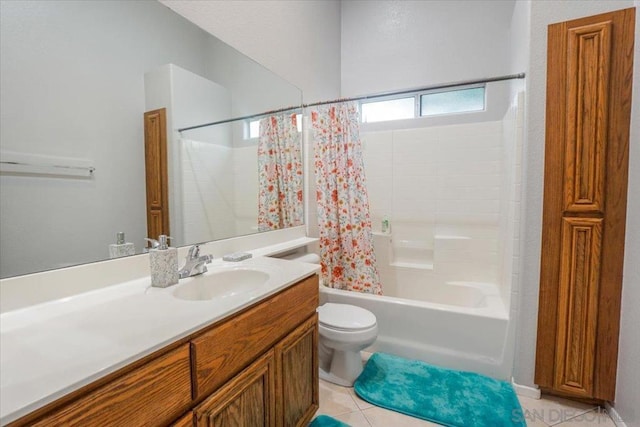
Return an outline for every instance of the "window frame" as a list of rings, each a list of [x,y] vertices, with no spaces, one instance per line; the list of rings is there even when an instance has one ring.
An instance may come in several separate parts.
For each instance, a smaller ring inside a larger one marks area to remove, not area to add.
[[[406,120],[429,117],[439,117],[451,115],[487,112],[488,91],[486,82],[473,84],[423,90],[409,91],[398,94],[394,94],[386,96],[377,96],[374,98],[365,98],[360,100],[359,104],[361,111],[364,104],[369,104],[394,100],[399,99],[409,99],[413,98],[414,112],[413,117],[398,119],[394,119],[363,122],[362,113],[360,120],[361,124],[379,123],[400,120]],[[453,112],[449,112],[437,114],[421,114],[423,102],[421,96],[440,93],[453,92],[478,88],[483,88],[483,109]]]

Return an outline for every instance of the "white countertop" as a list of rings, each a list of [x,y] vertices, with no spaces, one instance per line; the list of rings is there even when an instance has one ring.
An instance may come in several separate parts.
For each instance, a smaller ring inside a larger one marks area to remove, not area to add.
[[[181,280],[179,284],[165,289],[151,288],[148,277],[4,313],[0,317],[0,424],[4,425],[182,338],[287,287],[303,278],[318,272],[320,266],[285,260],[259,257],[236,263],[214,260],[205,276],[227,269],[242,267],[257,269],[269,273],[269,279],[259,290],[206,301],[187,301],[176,298],[172,294],[176,288],[200,277]]]

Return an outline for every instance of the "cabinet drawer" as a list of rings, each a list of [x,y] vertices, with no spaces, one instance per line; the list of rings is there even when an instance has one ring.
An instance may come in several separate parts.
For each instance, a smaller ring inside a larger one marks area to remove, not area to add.
[[[272,346],[294,328],[314,313],[318,305],[318,277],[314,275],[289,288],[239,315],[217,326],[192,340],[191,345],[193,372],[194,399],[210,394]]]
[[[69,426],[122,426],[143,425],[147,426],[166,425],[185,412],[191,406],[191,389],[189,348],[186,344],[102,386],[41,419],[33,425],[38,426],[64,425]]]

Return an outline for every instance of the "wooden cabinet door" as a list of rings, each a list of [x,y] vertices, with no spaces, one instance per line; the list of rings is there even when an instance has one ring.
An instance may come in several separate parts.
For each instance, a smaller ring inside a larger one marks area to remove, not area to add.
[[[270,350],[218,390],[195,409],[195,421],[197,427],[216,427],[275,426],[275,375],[274,351]]]
[[[166,108],[144,112],[145,159],[146,183],[147,215],[147,237],[157,239],[160,234],[170,235],[169,222],[168,177],[168,166]]]
[[[543,389],[566,395],[604,400],[614,400],[618,345],[626,208],[626,201],[635,15],[634,8],[550,25],[548,33],[548,53],[544,203],[537,347],[535,380]]]
[[[289,427],[307,425],[317,410],[319,405],[318,351],[318,331],[317,314],[314,315],[302,324],[276,345],[275,352],[277,371],[277,425]]]

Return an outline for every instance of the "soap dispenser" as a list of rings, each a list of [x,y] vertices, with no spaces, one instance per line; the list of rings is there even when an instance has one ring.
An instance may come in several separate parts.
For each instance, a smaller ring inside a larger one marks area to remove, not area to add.
[[[165,235],[159,235],[157,246],[149,250],[150,263],[151,281],[151,286],[164,288],[178,283],[178,257],[176,248],[168,246],[167,241],[169,237]]]
[[[109,244],[109,252],[110,258],[117,258],[125,256],[134,255],[135,253],[135,248],[133,243],[129,242],[125,242],[125,232],[118,232],[117,235],[116,244]]]

